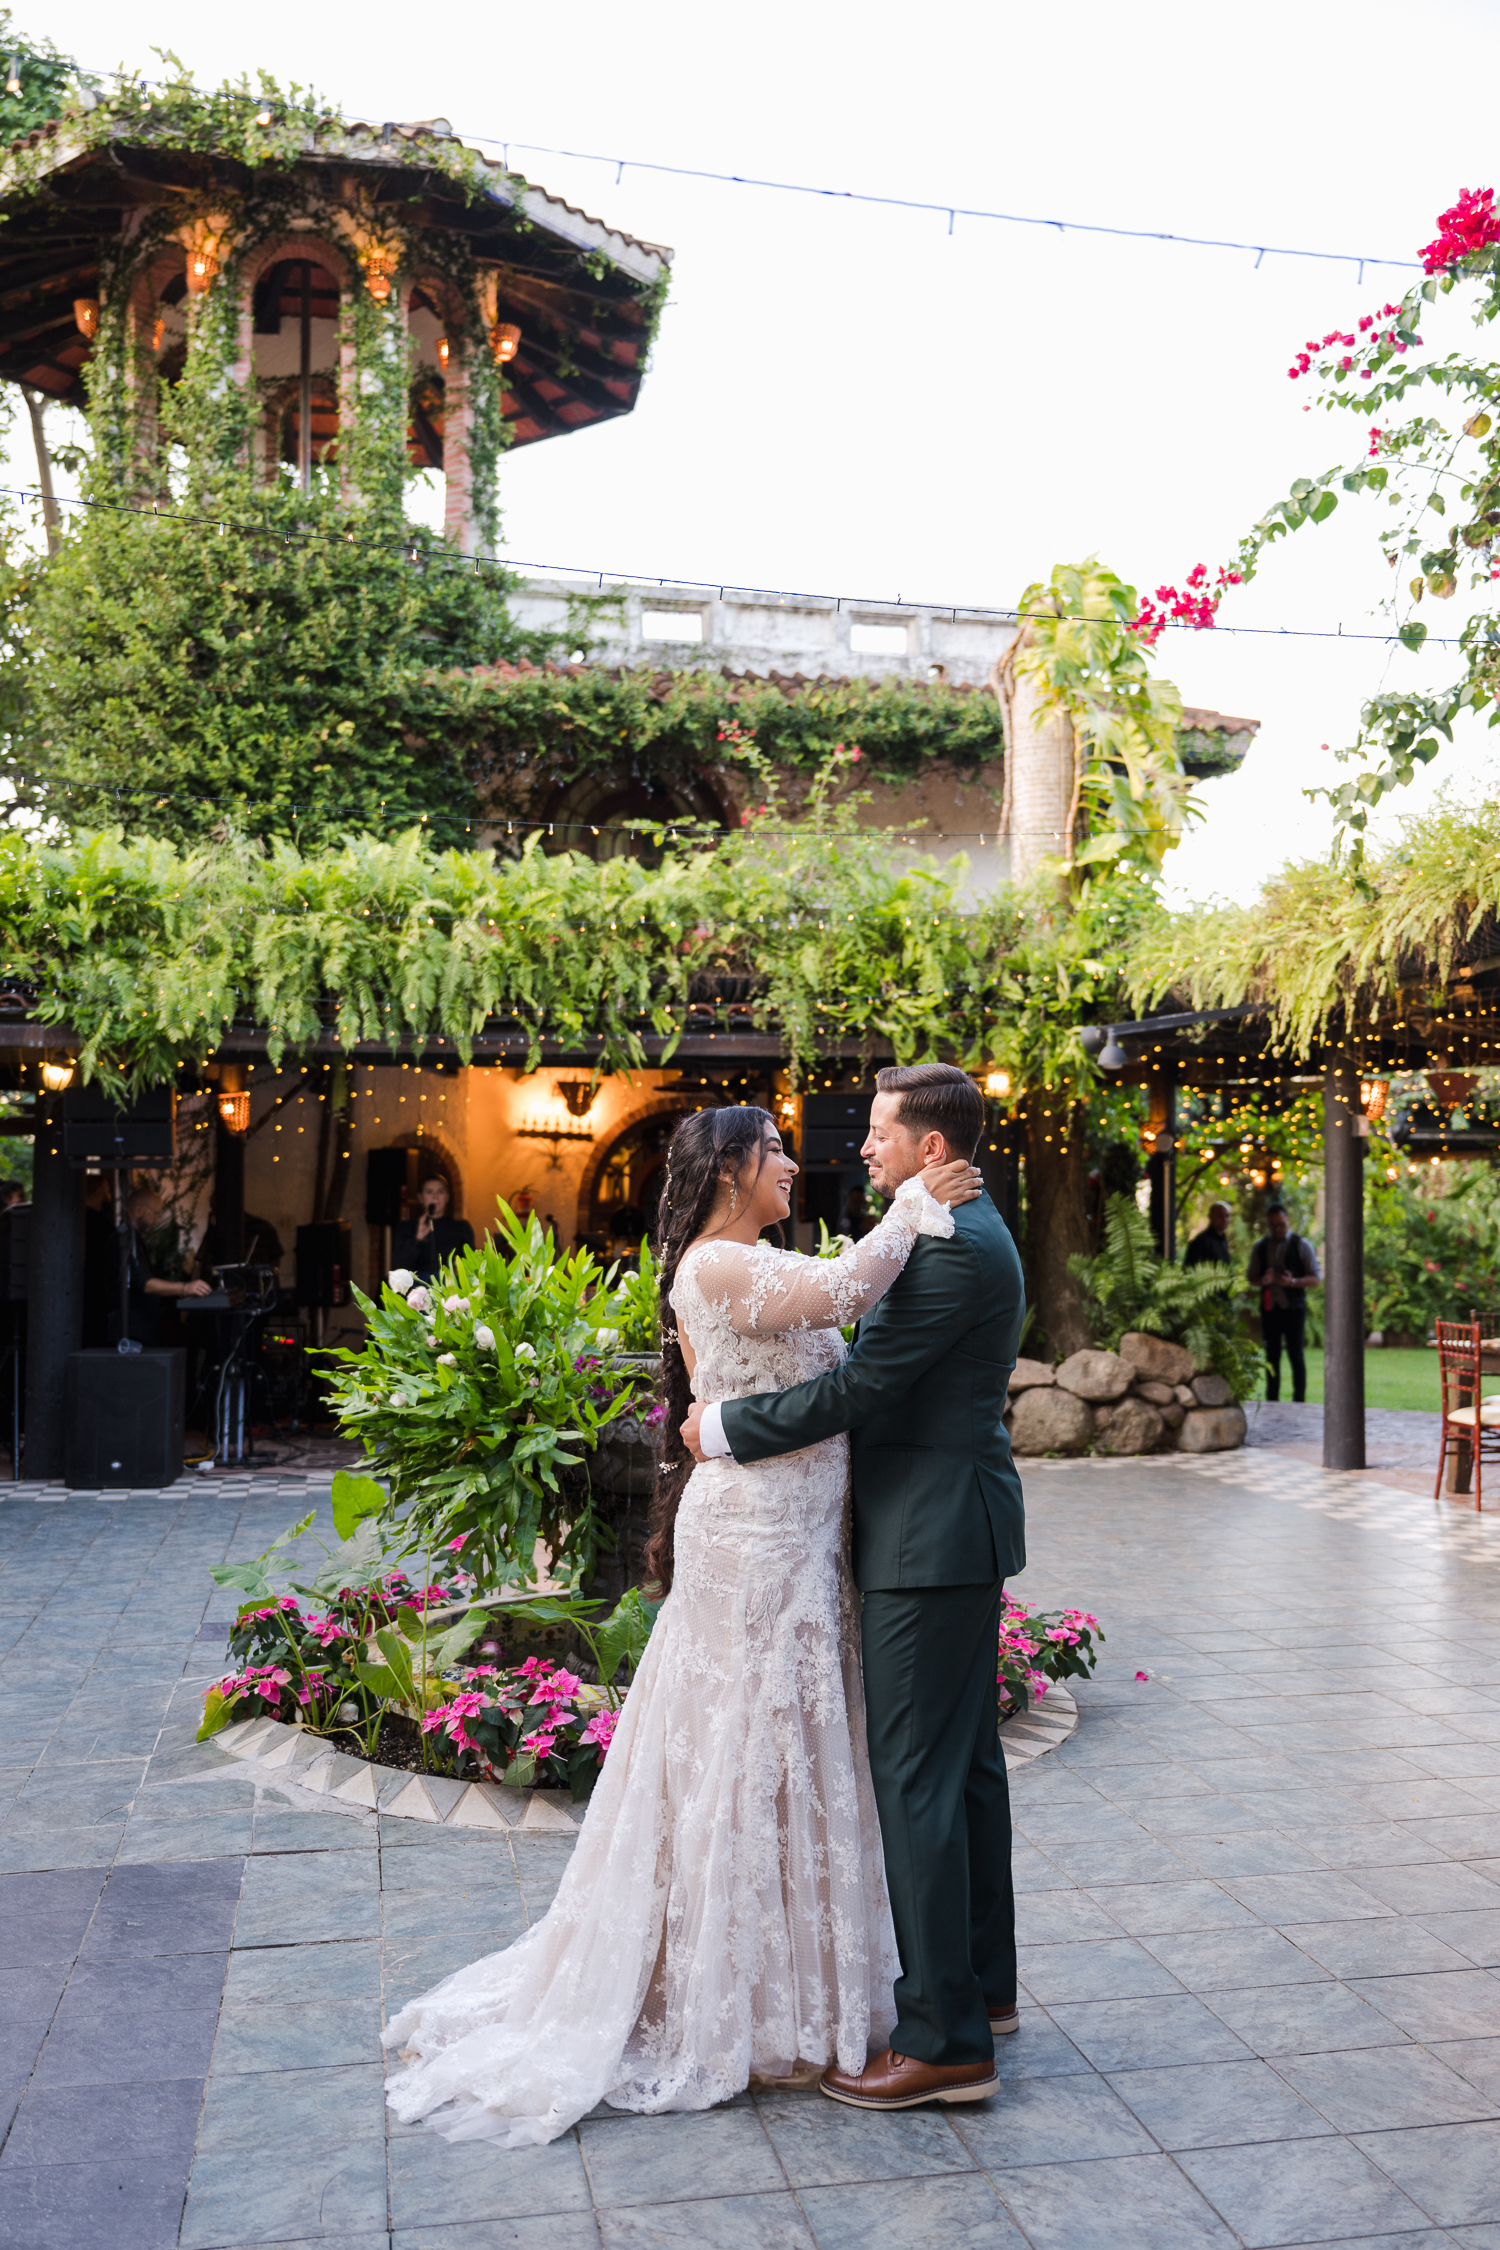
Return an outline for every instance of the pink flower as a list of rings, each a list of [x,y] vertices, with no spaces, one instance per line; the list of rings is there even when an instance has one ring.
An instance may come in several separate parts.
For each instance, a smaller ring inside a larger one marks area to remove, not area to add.
[[[521,1747],[538,1758],[542,1758],[551,1754],[555,1747],[555,1734],[539,1731],[522,1738]]]
[[[601,1709],[593,1715],[580,1738],[581,1744],[595,1744],[600,1748],[601,1759],[607,1751],[620,1716],[618,1711],[610,1709]]]
[[[1146,1681],[1149,1676],[1147,1672],[1138,1670],[1134,1675],[1136,1680],[1141,1681]]]
[[[469,1535],[465,1534],[457,1537],[447,1543],[448,1551],[455,1552],[461,1552]]]

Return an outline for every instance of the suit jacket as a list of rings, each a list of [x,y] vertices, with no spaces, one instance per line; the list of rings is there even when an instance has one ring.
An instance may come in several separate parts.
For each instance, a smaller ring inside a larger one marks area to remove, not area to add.
[[[859,1590],[986,1583],[1024,1568],[1024,1501],[1002,1418],[1023,1322],[1024,1290],[1020,1261],[1009,1232],[987,1194],[955,1209],[952,1238],[919,1237],[900,1277],[866,1320],[843,1367],[787,1391],[724,1402],[723,1427],[735,1458],[747,1463],[799,1449],[844,1430],[852,1432],[854,1574]]]

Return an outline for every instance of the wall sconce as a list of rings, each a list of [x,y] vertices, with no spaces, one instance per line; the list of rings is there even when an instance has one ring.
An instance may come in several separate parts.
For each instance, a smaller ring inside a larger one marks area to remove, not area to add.
[[[1001,1099],[1008,1097],[1011,1091],[1011,1079],[1008,1071],[996,1067],[987,1073],[984,1084],[984,1091],[990,1098]]]
[[[234,1091],[227,1090],[218,1092],[217,1106],[220,1119],[228,1131],[237,1137],[242,1136],[247,1132],[250,1120],[251,1097],[248,1091]]]
[[[499,323],[490,329],[489,339],[496,362],[504,365],[515,357],[522,339],[522,331],[518,325]]]
[[[44,1059],[40,1071],[43,1087],[48,1093],[57,1094],[64,1092],[73,1082],[76,1071],[76,1061],[71,1057],[61,1055]]]
[[[1389,1082],[1381,1079],[1361,1080],[1360,1087],[1360,1103],[1364,1116],[1371,1122],[1378,1122],[1385,1112],[1389,1095]]]
[[[571,1116],[581,1118],[590,1110],[596,1097],[596,1087],[587,1080],[556,1081],[555,1090],[562,1099]]]
[[[85,337],[92,340],[96,334],[99,322],[100,308],[99,299],[82,297],[73,301],[73,310],[76,326]]]
[[[165,317],[158,317],[154,322],[151,347],[153,354],[160,354],[165,336]]]

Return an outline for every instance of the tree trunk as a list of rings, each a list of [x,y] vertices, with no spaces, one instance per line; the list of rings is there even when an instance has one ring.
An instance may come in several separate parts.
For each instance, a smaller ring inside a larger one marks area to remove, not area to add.
[[[991,675],[991,684],[1001,704],[1006,750],[1004,829],[1009,841],[1011,881],[1021,884],[1032,876],[1043,859],[1051,856],[1070,864],[1078,804],[1077,747],[1073,727],[1065,711],[1041,712],[1042,684],[1033,676],[1017,675],[1016,659],[1026,647],[1033,630],[1028,622]]]
[[[1072,1105],[1065,1122],[1060,1099],[1049,1116],[1042,1113],[1046,1097],[1031,1100],[1024,1121],[1026,1160],[1026,1261],[1029,1298],[1036,1311],[1037,1328],[1027,1340],[1029,1355],[1065,1357],[1091,1342],[1082,1286],[1068,1270],[1069,1257],[1092,1250],[1087,1212],[1088,1163],[1082,1106]]]
[[[60,516],[56,501],[52,477],[50,451],[46,440],[44,417],[47,395],[28,386],[20,386],[30,417],[37,463],[43,515],[49,554],[56,555],[61,543]]]

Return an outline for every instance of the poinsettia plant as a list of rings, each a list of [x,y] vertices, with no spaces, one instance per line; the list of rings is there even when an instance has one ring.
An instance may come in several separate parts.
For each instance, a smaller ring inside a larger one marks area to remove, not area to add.
[[[1007,1592],[1003,1597],[997,1674],[1002,1718],[1041,1703],[1051,1685],[1069,1678],[1087,1678],[1094,1670],[1105,1636],[1095,1616],[1072,1607],[1052,1614],[1036,1611]]]

